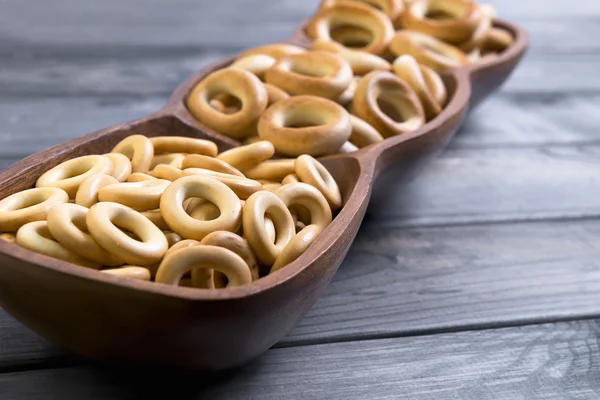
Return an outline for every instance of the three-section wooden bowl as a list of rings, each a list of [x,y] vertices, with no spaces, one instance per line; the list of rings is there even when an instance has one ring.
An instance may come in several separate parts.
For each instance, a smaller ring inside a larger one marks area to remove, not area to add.
[[[497,22],[515,36],[515,43],[495,59],[447,72],[443,78],[449,90],[449,104],[439,116],[416,132],[391,138],[353,153],[325,157],[321,160],[338,182],[343,194],[344,206],[332,223],[300,258],[277,272],[245,286],[214,291],[171,286],[117,278],[36,253],[0,240],[0,304],[18,320],[49,340],[82,355],[111,362],[219,370],[241,365],[264,352],[292,329],[317,299],[335,274],[360,226],[372,193],[376,191],[383,193],[442,149],[459,127],[468,110],[500,86],[512,71],[526,50],[528,37],[522,29],[504,22]],[[178,88],[162,110],[141,119],[94,132],[35,154],[0,172],[0,198],[33,186],[38,176],[50,168],[68,159],[87,154],[107,153],[118,141],[131,134],[192,136],[214,140],[222,150],[240,144],[202,125],[191,116],[184,104],[190,89],[209,72],[230,62],[226,60],[191,77]],[[307,41],[300,28],[287,42],[302,45]]]

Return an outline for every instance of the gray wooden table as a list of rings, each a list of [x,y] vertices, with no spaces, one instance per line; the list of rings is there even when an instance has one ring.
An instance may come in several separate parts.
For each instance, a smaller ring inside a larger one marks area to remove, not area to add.
[[[176,374],[161,376],[145,371],[140,376],[95,365],[51,345],[0,310],[0,399],[57,398],[124,399],[183,391],[186,398],[241,399],[322,398],[364,399],[387,398],[428,399],[595,399],[600,397],[600,138],[600,79],[597,74],[600,58],[600,3],[596,0],[493,0],[503,18],[527,27],[532,37],[529,55],[503,89],[473,113],[450,147],[398,196],[387,199],[387,205],[369,214],[348,256],[328,290],[294,331],[258,360],[237,372],[215,377]],[[0,0],[0,168],[48,146],[109,125],[136,118],[159,108],[178,83],[210,61],[248,46],[280,40],[316,7],[318,0],[231,0],[218,2],[202,0],[87,0]]]

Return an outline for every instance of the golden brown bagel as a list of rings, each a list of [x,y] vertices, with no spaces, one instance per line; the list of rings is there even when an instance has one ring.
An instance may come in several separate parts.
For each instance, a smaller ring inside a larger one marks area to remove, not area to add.
[[[334,6],[320,10],[309,23],[307,29],[308,34],[314,39],[319,39],[333,41],[331,34],[333,30],[340,27],[347,26],[358,27],[371,33],[371,39],[368,44],[360,49],[374,54],[381,54],[386,48],[394,32],[393,26],[389,19],[384,13],[373,8],[367,5],[352,1],[339,1]]]
[[[239,58],[230,65],[230,67],[243,69],[253,73],[262,81],[264,81],[264,76],[265,72],[275,64],[276,59],[270,56],[263,54],[255,54],[253,55],[249,55]]]
[[[467,63],[466,55],[459,49],[430,36],[414,31],[405,30],[397,32],[390,43],[389,48],[395,56],[406,55],[412,55],[419,63],[430,67],[439,73],[443,72],[448,69],[458,67]]]
[[[415,0],[407,4],[406,9],[403,15],[403,24],[406,29],[417,31],[432,37],[454,44],[459,44],[469,39],[478,26],[483,14],[477,5],[470,0]]]
[[[382,58],[373,54],[358,50],[349,49],[336,42],[320,40],[316,40],[311,44],[311,49],[331,52],[336,53],[348,63],[352,69],[354,75],[364,75],[374,70],[378,70],[387,71],[391,70],[391,66],[389,62]]]
[[[357,2],[363,3],[383,12],[388,16],[391,21],[395,21],[402,13],[404,9],[404,0],[349,0]],[[331,7],[338,3],[349,1],[347,0],[323,0],[321,4],[321,8],[326,8]]]
[[[284,90],[291,95],[298,95],[307,94],[332,99],[336,98],[347,89],[353,78],[352,70],[347,62],[338,55],[322,51],[310,51],[304,53],[282,57],[266,73],[265,77],[267,82]]]
[[[437,101],[434,94],[430,89],[422,73],[419,65],[415,59],[409,55],[405,55],[397,58],[394,62],[393,66],[395,74],[412,88],[419,98],[424,109],[426,117],[428,121],[434,118],[441,113],[442,107]]]
[[[265,45],[253,48],[248,50],[241,54],[239,58],[245,57],[253,55],[266,55],[271,57],[277,60],[281,57],[294,54],[299,54],[307,51],[303,48],[295,45],[281,43],[283,44],[273,44]]]
[[[353,103],[353,110],[355,114],[370,124],[385,137],[389,137],[413,131],[421,127],[425,122],[424,110],[416,94],[409,85],[390,72],[373,72],[360,79]]]
[[[237,68],[225,68],[214,72],[210,74],[194,87],[187,100],[187,105],[192,115],[202,123],[219,132],[235,138],[244,138],[252,133],[260,116],[266,108],[268,100],[267,93],[261,81],[253,73]],[[223,93],[232,95],[240,99],[242,106],[240,111],[232,114],[224,114],[210,105],[210,100]]]
[[[350,119],[346,110],[334,102],[320,97],[303,95],[283,100],[270,107],[259,120],[258,129],[261,139],[270,141],[278,153],[286,155],[295,156],[306,154],[317,156],[336,153],[339,149],[349,138],[351,131]]]

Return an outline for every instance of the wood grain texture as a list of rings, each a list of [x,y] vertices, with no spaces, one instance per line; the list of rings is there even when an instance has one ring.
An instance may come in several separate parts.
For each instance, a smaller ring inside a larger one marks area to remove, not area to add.
[[[600,221],[577,221],[482,225],[404,229],[371,229],[367,218],[346,259],[323,296],[294,331],[284,339],[284,343],[333,341],[357,337],[374,338],[448,329],[454,330],[477,326],[510,324],[600,315]]]
[[[459,149],[448,150],[433,163],[425,168],[420,175],[400,190],[390,191],[388,195],[380,200],[377,207],[369,210],[372,219],[368,222],[375,226],[401,227],[412,226],[493,222],[524,221],[551,219],[596,217],[600,215],[600,205],[597,200],[597,193],[600,186],[600,145],[566,146],[551,146],[529,148],[507,147],[496,149]]]
[[[163,371],[119,370],[89,366],[0,374],[0,384],[4,400],[78,398],[115,400],[162,396],[192,399],[377,399],[422,399],[505,400],[564,399],[596,399],[599,395],[600,363],[598,337],[600,329],[596,321],[575,321],[573,322],[483,331],[296,347],[271,350],[255,362],[242,369],[218,376],[202,376]]]

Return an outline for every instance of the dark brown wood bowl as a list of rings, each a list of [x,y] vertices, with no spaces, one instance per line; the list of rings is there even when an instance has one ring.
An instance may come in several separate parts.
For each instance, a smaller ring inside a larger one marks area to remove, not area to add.
[[[469,108],[491,93],[506,79],[528,47],[525,31],[507,23],[498,22],[515,35],[514,45],[492,61],[448,72],[444,77],[450,94],[449,104],[438,117],[416,132],[391,138],[353,153],[325,157],[321,160],[338,182],[343,194],[344,206],[332,223],[300,258],[277,272],[245,286],[220,290],[202,290],[124,279],[104,274],[36,253],[4,241],[0,241],[0,304],[18,320],[49,340],[82,355],[109,362],[213,370],[220,370],[241,365],[263,353],[291,330],[316,301],[336,272],[360,226],[374,187],[383,187],[383,193],[434,155],[442,149],[459,127]],[[191,77],[178,88],[162,110],[141,119],[100,130],[48,149],[26,158],[0,173],[0,198],[33,186],[38,176],[50,168],[68,159],[86,154],[99,154],[107,152],[122,139],[130,134],[191,136],[215,140],[222,151],[239,143],[204,126],[191,117],[184,105],[185,97],[192,87],[210,71],[228,64],[232,60],[226,60]],[[297,32],[288,42],[305,45],[306,38]]]

